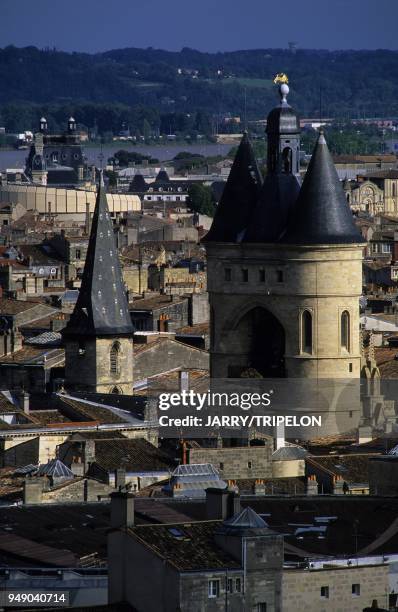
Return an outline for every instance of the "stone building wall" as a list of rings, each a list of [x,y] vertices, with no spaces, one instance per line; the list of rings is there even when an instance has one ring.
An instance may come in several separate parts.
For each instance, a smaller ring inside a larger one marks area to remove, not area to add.
[[[47,213],[49,208],[49,203],[51,203],[51,210],[52,214],[80,214],[83,221],[86,211],[86,205],[89,204],[91,213],[94,213],[96,194],[95,190],[81,190],[60,188],[34,185],[21,185],[9,183],[0,186],[0,203],[10,203],[19,204],[28,210],[35,210],[41,213]],[[141,202],[138,196],[131,194],[115,194],[108,193],[107,198],[110,213],[136,211],[141,211]]]
[[[209,365],[209,353],[203,350],[191,347],[187,345],[168,338],[166,338],[148,345],[145,349],[136,352],[134,357],[135,379],[137,381],[171,370],[178,368],[188,369],[208,369]]]
[[[287,376],[309,378],[358,378],[360,373],[359,316],[358,299],[362,292],[362,245],[352,245],[301,247],[289,247],[285,245],[259,246],[247,244],[233,245],[212,245],[208,244],[208,287],[211,311],[212,344],[211,349],[211,372],[214,377],[229,377],[230,368],[248,367],[249,357],[249,339],[248,330],[243,323],[244,316],[256,307],[264,308],[282,325],[285,335],[285,364]],[[303,310],[308,310],[312,316],[312,353],[304,352],[301,347],[301,323]],[[348,351],[342,348],[340,342],[340,327],[341,313],[346,310],[350,313],[350,347]],[[247,282],[242,277],[242,270],[247,270]],[[225,269],[229,269],[231,280],[226,279]],[[264,277],[260,281],[260,270]]]
[[[141,294],[148,290],[148,269],[140,264],[132,264],[134,265],[124,266],[122,271],[123,275],[123,280],[129,292],[137,294]]]
[[[189,461],[191,464],[198,463],[211,463],[220,473],[220,477],[225,480],[234,479],[267,478],[272,478],[272,442],[267,442],[265,446],[251,447],[239,447],[214,449],[206,448],[192,448],[189,452]]]
[[[66,386],[72,389],[103,393],[111,393],[116,387],[122,394],[131,394],[133,382],[133,346],[131,338],[121,338],[100,338],[93,340],[87,340],[82,346],[76,341],[67,342],[65,348],[65,364]],[[110,352],[113,345],[116,341],[120,344],[119,361],[119,374],[110,373]],[[84,350],[84,354],[78,351]]]
[[[308,570],[284,569],[282,581],[282,612],[287,612],[291,610],[304,610],[308,612],[362,612],[364,608],[372,606],[372,601],[376,599],[380,607],[386,607],[386,595],[389,591],[388,573],[389,571],[388,564],[383,565],[360,567],[353,566],[318,570]],[[328,587],[330,596],[326,597],[321,595],[321,587]],[[360,594],[356,595],[352,593],[353,585],[360,585]]]

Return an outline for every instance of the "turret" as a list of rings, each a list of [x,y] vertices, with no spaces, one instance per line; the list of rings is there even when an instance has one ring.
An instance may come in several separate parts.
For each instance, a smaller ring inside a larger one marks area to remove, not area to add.
[[[68,324],[64,330],[66,387],[94,392],[125,393],[132,392],[133,359],[132,350],[132,339],[133,329],[114,236],[112,220],[109,213],[104,185],[101,173],[101,182],[98,190],[82,282],[77,302]]]

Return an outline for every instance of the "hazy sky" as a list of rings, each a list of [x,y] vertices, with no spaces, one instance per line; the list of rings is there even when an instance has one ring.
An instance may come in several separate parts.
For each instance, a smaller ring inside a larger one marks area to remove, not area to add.
[[[338,49],[398,49],[398,0],[114,0],[0,0],[0,45],[51,47],[69,51],[74,50],[92,52],[125,47],[152,47],[179,51],[184,45],[204,51],[233,50],[251,48],[286,47],[289,41],[297,41],[300,47]]]

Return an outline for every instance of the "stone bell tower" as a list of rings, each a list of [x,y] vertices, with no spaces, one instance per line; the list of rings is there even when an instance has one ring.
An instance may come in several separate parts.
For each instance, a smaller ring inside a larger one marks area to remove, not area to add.
[[[362,264],[363,240],[356,227],[326,143],[324,135],[320,134],[302,185],[299,176],[299,117],[287,102],[288,87],[285,80],[279,87],[280,104],[269,113],[267,123],[268,147],[268,167],[265,179],[261,179],[247,135],[243,137],[211,229],[204,238],[208,260],[208,286],[211,314],[211,376],[219,378],[240,377],[250,370],[266,378],[282,377],[317,378],[360,378],[359,300],[362,290]]]
[[[96,393],[115,393],[132,394],[133,384],[133,329],[114,236],[112,221],[109,212],[102,178],[98,190],[82,282],[77,302],[72,315],[63,333],[65,348],[65,387],[70,389]]]

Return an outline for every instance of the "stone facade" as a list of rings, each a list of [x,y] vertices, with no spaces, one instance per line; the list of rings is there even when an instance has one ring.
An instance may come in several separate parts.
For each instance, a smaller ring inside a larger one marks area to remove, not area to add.
[[[133,382],[133,344],[131,338],[116,337],[112,338],[99,337],[92,339],[86,339],[84,343],[76,341],[67,342],[65,348],[65,367],[68,374],[67,379],[68,386],[76,391],[86,391],[96,393],[115,393],[132,394]],[[111,350],[117,347],[116,365],[112,365]]]
[[[45,503],[47,504],[54,503],[96,502],[102,499],[106,500],[114,488],[104,483],[92,479],[84,478],[76,478],[61,484],[52,488],[47,478],[43,477],[39,478],[26,478],[24,488],[24,504]]]
[[[3,437],[0,441],[0,454],[3,467],[22,467],[31,463],[36,464],[38,463],[43,464],[56,457],[58,446],[66,440],[70,433],[60,434],[62,433],[47,433],[43,431],[39,434],[23,435],[23,429],[16,435],[7,436],[5,431]]]
[[[280,327],[280,337],[275,341],[283,344],[282,354],[286,376],[308,378],[358,378],[360,374],[359,321],[358,301],[362,291],[362,245],[322,245],[310,247],[299,247],[282,245],[218,244],[208,244],[208,287],[210,300],[212,340],[211,349],[211,373],[213,377],[227,378],[239,376],[241,371],[251,366],[251,353],[253,340],[265,342],[262,348],[264,353],[270,350],[268,333],[262,339],[250,318],[252,311],[259,309],[262,314],[270,313],[271,328]],[[303,346],[303,311],[308,311],[311,316],[311,347]],[[341,319],[343,312],[348,312],[349,324],[346,345],[342,345]]]
[[[374,183],[366,179],[365,181],[352,185],[347,181],[344,182],[344,190],[346,195],[347,201],[354,212],[366,212],[372,215],[387,213],[385,209],[384,195],[384,191],[381,189]]]
[[[141,294],[148,290],[148,270],[147,266],[140,263],[132,264],[123,267],[123,280],[128,291],[133,294]]]
[[[193,464],[211,463],[219,472],[222,479],[227,480],[231,479],[272,478],[273,474],[271,457],[273,449],[273,440],[266,440],[266,446],[221,448],[214,449],[210,448],[192,448],[189,452],[189,462]]]
[[[95,192],[92,190],[81,190],[60,188],[37,185],[13,184],[12,183],[0,185],[0,204],[5,203],[21,204],[26,210],[34,210],[40,213],[44,214],[48,213],[49,203],[51,203],[51,213],[59,215],[73,215],[78,221],[84,221],[86,212],[87,204],[89,204],[91,213],[93,212],[95,204]],[[138,196],[130,194],[107,194],[109,209],[111,213],[137,211],[141,211],[141,202]]]
[[[188,369],[201,369],[205,370],[209,368],[209,355],[207,351],[195,348],[169,338],[160,338],[159,341],[155,341],[136,351],[134,360],[135,380],[137,381],[169,371],[177,368]]]
[[[282,611],[301,610],[308,612],[362,612],[365,607],[370,607],[373,600],[377,600],[381,607],[385,607],[385,601],[386,595],[389,591],[388,572],[388,564],[373,566],[348,566],[316,570],[302,570],[292,569],[283,571],[282,588]]]

